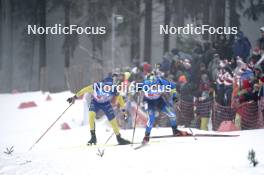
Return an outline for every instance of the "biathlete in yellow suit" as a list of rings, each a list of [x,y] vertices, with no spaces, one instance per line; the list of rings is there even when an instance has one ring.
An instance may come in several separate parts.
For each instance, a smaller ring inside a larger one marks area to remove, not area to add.
[[[115,97],[120,107],[123,108],[125,103],[122,97],[118,95],[117,91],[114,85],[112,77],[106,77],[102,82],[98,82],[91,85],[85,87],[78,92],[72,97],[71,97],[66,100],[70,103],[74,103],[75,99],[76,99],[81,96],[85,93],[91,93],[92,95],[92,99],[90,103],[89,114],[89,122],[91,137],[87,144],[88,145],[96,144],[97,140],[95,130],[95,120],[96,114],[99,110],[103,110],[103,111],[107,117],[107,118],[111,125],[116,136],[118,144],[122,145],[131,143],[127,140],[123,139],[120,134],[118,124],[116,119],[114,113],[111,103],[111,102]]]

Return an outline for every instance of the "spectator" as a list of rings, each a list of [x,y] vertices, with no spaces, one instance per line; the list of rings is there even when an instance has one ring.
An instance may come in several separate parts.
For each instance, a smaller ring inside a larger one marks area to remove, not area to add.
[[[171,51],[174,56],[178,55],[177,56],[180,60],[189,59],[187,60],[192,60],[193,59],[191,55],[187,53],[180,51],[177,49],[175,48],[171,50]]]
[[[216,91],[217,99],[216,97],[217,102],[223,106],[230,106],[231,104],[233,81],[233,73],[229,65],[229,62],[226,60],[221,60],[219,65],[219,69],[217,75],[216,87]]]
[[[264,52],[264,26],[260,28],[261,36],[262,37],[258,39],[257,43],[257,47],[260,51],[261,56]]]
[[[148,62],[145,62],[141,63],[139,67],[140,69],[140,71],[143,77],[148,74],[152,71],[152,67],[151,64],[147,63]]]
[[[210,62],[207,69],[208,71],[209,77],[212,82],[215,82],[217,79],[219,67],[220,59],[219,53],[218,55],[217,53],[213,55],[213,59]]]
[[[187,79],[185,75],[179,77],[179,82],[181,82],[180,92],[181,96],[181,98],[185,101],[192,102],[193,100],[195,88],[192,82]]]
[[[202,73],[204,74],[201,74],[201,80],[199,86],[199,92],[200,100],[202,101],[208,99],[212,94],[211,95],[212,90],[211,87],[211,83],[207,74],[206,73]]]
[[[197,108],[197,115],[199,116],[200,120],[200,129],[204,130],[208,130],[208,124],[210,115],[211,107],[211,103],[208,103],[208,102],[212,96],[212,94],[211,83],[207,74],[206,73],[202,73],[201,76],[201,78],[199,86],[199,92]]]
[[[191,63],[189,59],[185,59],[182,61],[183,71],[183,72],[186,77],[188,82],[192,82],[193,77],[192,76],[192,67]]]
[[[260,59],[261,59],[260,50],[259,48],[256,48],[252,51],[252,56],[250,57],[250,60],[251,60],[256,64],[258,63],[258,64],[263,64],[264,65],[263,63],[261,63],[261,60]],[[257,62],[260,61],[260,63]]]
[[[227,41],[226,35],[221,35],[219,40],[218,42],[218,46],[217,53],[221,54],[220,55],[220,58],[225,59],[227,59],[229,61],[231,60],[232,54],[232,50],[230,44],[228,39]]]
[[[224,105],[224,89],[225,91],[224,82],[224,72],[225,74],[224,67],[225,65],[223,61],[221,60],[219,65],[220,67],[218,69],[216,83],[216,99],[217,103],[221,104],[219,105]]]
[[[212,44],[208,42],[204,44],[205,51],[204,56],[202,61],[206,66],[207,68],[210,62],[213,58],[214,54],[216,54],[216,49],[212,47]]]
[[[247,64],[247,66],[243,73],[242,73],[240,77],[240,81],[241,87],[238,93],[239,104],[240,103],[241,103],[252,100],[253,87],[252,80],[254,79],[254,75],[253,68],[250,64]]]
[[[202,46],[199,44],[195,44],[195,46],[192,52],[193,58],[196,59],[201,59],[204,53]]]
[[[231,106],[231,102],[233,87],[233,82],[234,78],[233,73],[230,67],[228,66],[226,66],[224,70],[223,78],[224,80],[224,92],[225,90],[224,99],[224,105],[227,106]]]
[[[247,62],[247,58],[249,57],[250,53],[251,45],[247,37],[245,37],[242,31],[239,31],[239,32],[235,37],[232,47],[233,53],[233,57],[237,58],[236,57],[238,56],[242,58],[244,62]]]
[[[165,53],[163,57],[162,57],[163,59],[161,64],[160,65],[160,70],[166,74],[164,75],[168,75],[169,73],[172,62],[172,57],[174,56],[170,53]]]

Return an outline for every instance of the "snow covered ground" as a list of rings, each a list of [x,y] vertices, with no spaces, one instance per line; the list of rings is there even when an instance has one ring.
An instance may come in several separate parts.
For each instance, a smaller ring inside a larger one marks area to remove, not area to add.
[[[208,174],[241,175],[247,174],[258,175],[264,175],[264,130],[257,130],[233,132],[229,134],[240,134],[239,137],[222,138],[210,137],[199,137],[196,141],[193,137],[157,139],[142,149],[134,150],[130,145],[124,146],[115,146],[99,147],[106,150],[103,158],[97,155],[98,147],[88,147],[84,146],[89,138],[89,130],[88,126],[81,126],[83,115],[83,103],[80,99],[74,104],[40,142],[30,151],[27,150],[47,128],[69,105],[64,101],[73,94],[69,92],[64,92],[56,94],[51,94],[52,101],[46,101],[47,94],[43,94],[40,92],[30,92],[32,93],[10,94],[0,94],[0,101],[0,174],[30,174],[34,175],[39,174],[83,174],[87,175],[92,174],[98,175],[105,174],[125,175],[146,174],[177,174],[204,175]],[[100,119],[97,123],[97,135],[99,144],[103,144],[112,132],[104,119]],[[247,158],[248,152],[252,147],[255,150],[257,159],[260,163],[255,168],[249,165]],[[26,109],[17,109],[21,102],[34,100],[38,106]],[[171,134],[171,128],[155,128],[151,135]],[[140,128],[136,130],[135,141],[141,141],[144,134],[144,129]],[[123,138],[131,139],[132,135],[132,130],[121,130]],[[61,124],[65,121],[69,123],[72,129],[68,130],[61,130]],[[14,145],[14,152],[10,155],[4,154],[5,149]],[[115,144],[116,142],[114,136],[108,143]],[[196,133],[201,133],[202,131],[196,130],[192,130]]]

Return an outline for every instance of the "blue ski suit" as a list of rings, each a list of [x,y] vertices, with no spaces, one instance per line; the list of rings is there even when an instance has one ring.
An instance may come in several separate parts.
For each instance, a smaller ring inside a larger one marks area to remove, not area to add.
[[[177,96],[176,88],[176,84],[168,81],[159,77],[158,77],[153,80],[144,79],[142,84],[139,86],[144,93],[144,102],[146,102],[148,107],[147,109],[148,115],[148,120],[146,128],[146,133],[150,133],[153,126],[155,122],[155,118],[156,118],[155,114],[157,111],[165,113],[169,118],[170,119],[170,123],[172,128],[177,128],[176,115],[176,113],[173,107],[173,98]],[[165,98],[161,95],[165,92],[166,93],[170,93],[170,97],[169,100],[165,100]],[[150,87],[155,87],[153,88]]]

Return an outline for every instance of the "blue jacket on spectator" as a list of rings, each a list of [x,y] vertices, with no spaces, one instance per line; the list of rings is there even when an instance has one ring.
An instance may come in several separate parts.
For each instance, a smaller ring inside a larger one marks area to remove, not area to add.
[[[237,35],[234,41],[232,47],[233,55],[236,59],[237,56],[241,57],[244,61],[247,61],[248,56],[249,58],[251,46],[250,42],[247,37],[244,36],[243,32],[240,31]]]

